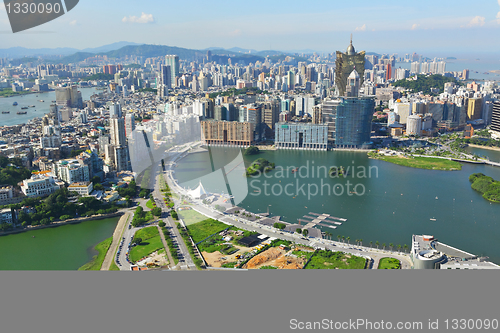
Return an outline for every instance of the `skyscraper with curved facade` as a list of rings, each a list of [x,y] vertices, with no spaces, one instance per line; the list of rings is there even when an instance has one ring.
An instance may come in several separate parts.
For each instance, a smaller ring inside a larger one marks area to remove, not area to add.
[[[351,40],[349,45],[345,53],[338,51],[336,53],[336,59],[335,82],[340,96],[345,96],[347,83],[347,79],[354,69],[359,74],[360,80],[359,84],[362,85],[364,80],[365,60],[365,50],[357,53],[352,43],[352,35]]]

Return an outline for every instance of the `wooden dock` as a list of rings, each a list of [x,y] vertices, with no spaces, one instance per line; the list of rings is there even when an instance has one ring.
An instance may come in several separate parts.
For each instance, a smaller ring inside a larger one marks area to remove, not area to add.
[[[343,218],[335,217],[328,214],[321,214],[310,212],[309,211],[309,215],[304,215],[302,218],[298,219],[300,225],[304,224],[304,228],[311,228],[317,226],[321,226],[330,228],[335,229],[348,219]],[[337,222],[341,220],[343,222]]]

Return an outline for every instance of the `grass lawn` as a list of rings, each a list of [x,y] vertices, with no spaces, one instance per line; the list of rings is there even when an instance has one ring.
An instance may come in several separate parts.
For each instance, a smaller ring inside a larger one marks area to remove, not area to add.
[[[315,254],[305,269],[364,269],[366,261],[366,259],[364,258],[352,255],[348,255],[342,252],[336,252],[325,250],[318,250]]]
[[[100,270],[106,254],[112,242],[113,238],[114,237],[110,237],[98,244],[94,247],[98,252],[98,254],[93,257],[91,261],[85,264],[78,269],[79,270]]]
[[[206,219],[206,220],[196,223],[187,226],[188,231],[192,238],[195,243],[199,242],[209,236],[213,234],[221,231],[229,227],[229,226],[223,223],[216,220],[210,219]]]
[[[462,166],[459,162],[436,158],[428,157],[409,157],[409,158],[393,156],[384,156],[378,155],[374,158],[399,165],[416,168],[428,169],[435,170],[444,170],[448,171],[455,170],[461,170]]]
[[[237,264],[237,262],[228,262],[230,263],[225,263],[221,265],[221,267],[228,268],[234,268]]]
[[[292,251],[292,254],[297,256],[299,258],[303,258],[307,260],[313,255],[314,251],[307,251],[296,250]]]
[[[163,244],[161,240],[159,233],[157,236],[142,241],[140,245],[132,247],[130,251],[129,256],[130,261],[134,263],[152,253],[158,250],[163,248]]]
[[[137,230],[133,238],[138,237],[142,238],[143,241],[149,238],[159,235],[158,232],[158,228],[155,226],[151,226],[153,227],[148,227]]]
[[[147,207],[150,209],[156,208],[155,207],[151,199],[149,199],[146,204],[146,208]]]
[[[197,223],[208,219],[208,217],[192,209],[188,210],[178,210],[178,214],[182,219],[186,225],[189,225]]]
[[[119,268],[116,264],[114,260],[113,261],[110,266],[109,270],[112,271],[117,271],[121,270]]]
[[[381,258],[379,262],[378,269],[399,269],[401,266],[401,264],[399,260],[394,258],[386,257],[385,258]]]
[[[279,269],[277,267],[273,266],[263,266],[258,269]]]

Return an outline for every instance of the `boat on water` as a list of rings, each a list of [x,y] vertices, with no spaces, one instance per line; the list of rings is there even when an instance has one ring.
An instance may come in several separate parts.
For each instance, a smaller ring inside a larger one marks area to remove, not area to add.
[[[35,107],[35,105],[29,105],[29,107]]]
[[[55,103],[57,102],[54,100],[50,102]]]
[[[27,112],[25,111],[18,111],[17,114],[27,114]]]
[[[18,104],[19,103],[15,102],[14,101],[13,106],[17,106]]]
[[[11,112],[9,111],[2,111],[2,114],[8,114]]]
[[[28,107],[21,107],[22,110],[28,109]]]
[[[292,173],[294,173],[298,171],[298,167],[294,169],[293,168]]]
[[[44,100],[39,100],[39,102],[44,102]]]
[[[434,218],[430,218],[431,221],[436,221],[436,219]]]

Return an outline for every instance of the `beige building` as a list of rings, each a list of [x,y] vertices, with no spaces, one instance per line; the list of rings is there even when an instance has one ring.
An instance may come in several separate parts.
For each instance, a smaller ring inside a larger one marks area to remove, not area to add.
[[[201,121],[202,139],[205,144],[212,145],[220,144],[225,145],[248,146],[254,143],[254,125],[249,122],[239,122],[217,121],[207,120],[209,121]]]
[[[93,190],[93,183],[91,182],[77,182],[73,183],[68,186],[68,190],[71,191],[77,192],[79,195],[84,196],[88,196]]]

